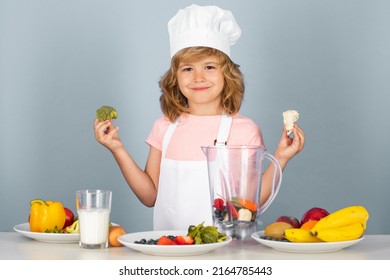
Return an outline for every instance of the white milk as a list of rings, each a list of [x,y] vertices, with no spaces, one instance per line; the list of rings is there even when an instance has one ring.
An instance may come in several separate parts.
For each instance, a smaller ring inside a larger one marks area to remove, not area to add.
[[[109,227],[109,221],[110,209],[96,209],[81,209],[77,210],[78,214],[79,223],[80,229],[80,239],[81,243],[86,244],[101,244],[107,242]]]

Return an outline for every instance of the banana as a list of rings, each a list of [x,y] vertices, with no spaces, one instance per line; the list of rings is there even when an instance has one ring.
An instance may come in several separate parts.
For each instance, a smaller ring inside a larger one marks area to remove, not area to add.
[[[289,228],[291,229],[286,229],[284,233],[284,237],[291,242],[306,242],[304,243],[313,242],[322,242],[322,240],[316,237],[311,234],[310,230],[303,229],[297,228]]]
[[[349,225],[350,224],[359,223],[363,225],[363,229],[366,229],[366,224],[369,217],[369,214],[365,207],[358,205],[352,205],[354,206],[349,206],[338,210],[332,213],[318,221],[314,227],[313,226],[312,232],[322,229],[329,228],[335,228]]]
[[[364,226],[362,223],[356,222],[351,224],[343,226],[338,227],[334,227],[322,228],[315,230],[314,227],[311,231],[311,234],[320,239],[327,242],[331,242],[344,241],[353,240],[357,239],[363,235],[364,231]]]
[[[79,220],[75,220],[73,224],[65,228],[65,231],[68,233],[79,233]]]

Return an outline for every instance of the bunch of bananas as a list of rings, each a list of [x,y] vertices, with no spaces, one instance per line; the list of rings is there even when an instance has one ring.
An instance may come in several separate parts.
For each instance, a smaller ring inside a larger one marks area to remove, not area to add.
[[[295,228],[285,230],[285,238],[292,242],[332,242],[354,240],[360,238],[364,233],[369,216],[369,214],[365,207],[358,205],[354,205],[343,208],[336,211],[323,218],[315,224],[313,228],[310,230]]]

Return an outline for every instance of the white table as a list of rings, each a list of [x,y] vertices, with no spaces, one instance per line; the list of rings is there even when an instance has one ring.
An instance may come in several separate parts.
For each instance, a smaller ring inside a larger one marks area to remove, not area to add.
[[[361,242],[351,247],[335,252],[316,254],[303,254],[280,252],[265,246],[253,240],[240,241],[234,240],[227,246],[215,250],[206,254],[195,256],[180,257],[181,260],[191,259],[194,260],[304,260],[308,259],[313,260],[390,260],[390,235],[367,235]],[[93,250],[83,249],[79,247],[78,243],[66,244],[55,244],[36,241],[15,232],[0,232],[0,260],[152,260],[159,259],[168,260],[177,259],[177,257],[168,257],[147,255],[133,250],[126,247],[112,247],[100,250]]]

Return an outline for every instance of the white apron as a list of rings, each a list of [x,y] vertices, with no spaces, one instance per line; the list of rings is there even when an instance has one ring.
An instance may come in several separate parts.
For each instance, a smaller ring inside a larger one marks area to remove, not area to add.
[[[169,126],[163,140],[158,192],[154,209],[154,220],[153,224],[154,230],[187,230],[190,225],[197,225],[203,222],[207,225],[212,225],[212,211],[208,176],[207,161],[185,161],[166,159],[166,151],[178,121],[176,121]],[[225,145],[230,131],[232,117],[227,115],[222,115],[219,127],[218,136],[215,143]]]

